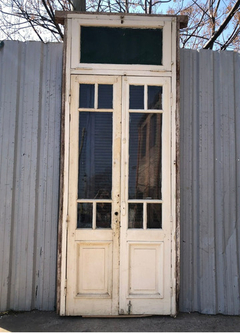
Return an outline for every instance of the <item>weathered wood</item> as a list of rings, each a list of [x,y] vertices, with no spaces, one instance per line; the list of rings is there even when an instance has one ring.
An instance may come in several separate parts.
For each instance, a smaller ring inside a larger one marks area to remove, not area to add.
[[[111,13],[111,16],[120,16],[118,15],[125,17],[125,16],[134,17],[134,16],[160,18],[172,18],[176,17],[180,25],[180,29],[186,28],[188,23],[188,16],[186,15],[173,15],[147,14],[143,14],[127,13],[129,14],[121,13]],[[56,22],[60,24],[64,24],[64,19],[68,18],[76,17],[76,14],[83,14],[83,11],[55,11],[55,16]],[[94,16],[95,14],[103,16],[110,15],[110,13],[106,12],[89,12],[86,14]]]

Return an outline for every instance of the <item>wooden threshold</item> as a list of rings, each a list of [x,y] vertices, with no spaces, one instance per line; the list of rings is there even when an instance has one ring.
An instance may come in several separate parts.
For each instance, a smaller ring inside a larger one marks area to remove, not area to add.
[[[154,316],[150,314],[141,314],[137,315],[131,314],[129,315],[83,315],[80,317],[87,318],[132,318],[147,317]]]

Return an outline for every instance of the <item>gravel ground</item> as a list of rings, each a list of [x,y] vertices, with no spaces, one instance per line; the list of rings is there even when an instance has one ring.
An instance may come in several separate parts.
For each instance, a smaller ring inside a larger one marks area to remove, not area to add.
[[[154,316],[135,318],[94,318],[72,317],[60,317],[54,312],[37,311],[35,310],[30,312],[12,312],[0,313],[0,332],[82,332],[240,332],[240,316],[210,315],[205,315],[197,313],[179,313],[176,319],[168,316]]]

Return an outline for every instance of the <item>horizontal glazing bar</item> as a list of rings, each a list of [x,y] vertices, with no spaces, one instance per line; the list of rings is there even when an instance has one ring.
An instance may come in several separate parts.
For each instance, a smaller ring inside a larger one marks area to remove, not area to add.
[[[100,109],[90,108],[92,109],[84,108],[78,108],[78,111],[83,112],[113,112],[113,109]]]
[[[149,203],[161,203],[159,204],[163,203],[163,200],[149,199],[131,199],[127,201],[129,202],[127,203],[146,203],[144,202]]]
[[[149,109],[143,110],[144,109],[140,110],[134,109],[133,111],[133,109],[129,109],[129,113],[162,113],[165,111],[161,110],[151,110]]]
[[[77,203],[83,203],[81,202],[91,203],[95,203],[93,202],[99,203],[97,202],[102,203],[112,203],[112,200],[110,199],[77,199]]]

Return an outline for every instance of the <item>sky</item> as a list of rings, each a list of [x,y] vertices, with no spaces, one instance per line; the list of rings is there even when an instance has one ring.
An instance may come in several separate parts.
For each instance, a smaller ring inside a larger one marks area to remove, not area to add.
[[[11,23],[12,21],[12,26],[6,29],[6,28],[1,30],[1,22],[3,22],[3,17],[0,12],[0,42],[1,40],[10,39],[16,39],[21,41],[28,40],[40,40],[34,32],[33,33],[31,28],[29,29],[22,29],[22,27],[21,20],[13,16],[10,17]],[[161,3],[158,7],[157,14],[166,14],[167,10],[170,6],[174,6],[174,1],[172,0],[171,1],[163,3]],[[43,36],[45,41],[58,41],[53,37],[46,30],[42,30],[44,31],[41,31],[41,36]],[[3,11],[10,12],[12,8],[7,8],[6,6],[7,2],[12,0],[0,0],[0,7]],[[180,0],[175,2],[178,6],[181,3],[185,4],[189,2],[191,0]],[[229,4],[230,0],[221,0],[221,6],[226,6]],[[9,32],[16,27],[16,32],[9,35]],[[227,29],[224,34],[228,33]],[[135,11],[138,11],[137,7]],[[206,1],[208,0],[203,0]]]

